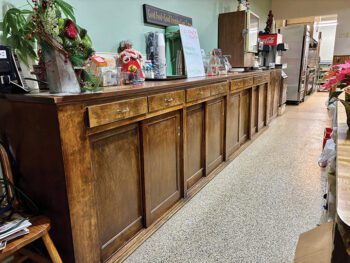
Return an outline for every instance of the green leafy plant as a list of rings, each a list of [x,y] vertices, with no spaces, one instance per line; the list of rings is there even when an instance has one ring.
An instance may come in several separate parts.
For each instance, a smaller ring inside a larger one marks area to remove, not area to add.
[[[35,51],[35,45],[37,40],[33,34],[35,27],[33,19],[34,10],[34,6],[28,2],[24,9],[15,8],[15,7],[9,9],[5,14],[3,18],[3,21],[0,25],[2,29],[3,33],[3,37],[6,44],[12,47],[15,51],[20,60],[24,62],[27,66],[29,64],[29,60],[33,59],[33,60],[37,59],[37,55]],[[62,0],[54,0],[53,3],[57,11],[61,13],[66,17],[70,19],[75,22],[74,9],[71,5]],[[44,3],[46,1],[41,1]]]
[[[27,9],[13,8],[9,9],[6,13],[2,24],[3,28],[3,34],[7,44],[15,49],[16,53],[21,60],[28,65],[30,59],[37,59],[37,55],[35,47],[37,43],[42,50],[54,49],[64,55],[67,60],[69,59],[73,66],[86,74],[81,74],[79,81],[83,87],[86,83],[93,83],[89,86],[94,87],[97,81],[91,81],[91,78],[87,77],[88,73],[84,71],[83,67],[88,59],[93,53],[92,42],[85,29],[77,25],[73,7],[63,0],[32,0],[32,4],[28,1]]]
[[[62,0],[55,0],[54,3],[54,4],[58,10],[59,10],[68,18],[74,21],[74,23],[76,23],[76,19],[74,13],[74,7]]]
[[[37,57],[34,47],[36,42],[30,36],[30,35],[34,28],[34,23],[29,19],[33,12],[30,10],[25,9],[11,8],[5,13],[2,24],[3,37],[6,44],[14,48],[19,58],[28,66],[29,59],[36,59]]]

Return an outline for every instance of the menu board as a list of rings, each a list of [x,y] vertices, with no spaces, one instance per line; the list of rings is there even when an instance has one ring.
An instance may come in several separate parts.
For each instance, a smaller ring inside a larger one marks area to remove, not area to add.
[[[185,61],[186,70],[188,78],[195,77],[201,77],[205,76],[205,72],[204,67],[201,51],[199,39],[197,30],[193,27],[183,25],[179,25],[182,44]]]
[[[168,11],[149,5],[145,4],[143,5],[144,17],[144,22],[146,23],[158,25],[163,26],[169,26],[173,25],[184,24],[190,26],[192,25],[192,18],[188,17]]]

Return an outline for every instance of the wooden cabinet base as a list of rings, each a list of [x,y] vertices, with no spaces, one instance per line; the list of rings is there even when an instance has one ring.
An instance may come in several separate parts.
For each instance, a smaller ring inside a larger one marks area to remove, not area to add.
[[[0,99],[0,134],[9,145],[18,166],[20,187],[42,208],[44,214],[52,219],[52,237],[64,262],[97,262],[122,260],[202,188],[220,171],[266,129],[270,119],[275,115],[275,89],[270,88],[270,80],[265,73],[246,73],[239,76],[228,76],[169,82],[147,82],[142,86],[118,89],[109,88],[101,93],[70,96],[4,95]]]

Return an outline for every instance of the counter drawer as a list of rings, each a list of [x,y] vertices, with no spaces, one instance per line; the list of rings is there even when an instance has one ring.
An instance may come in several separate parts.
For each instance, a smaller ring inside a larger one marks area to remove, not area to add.
[[[104,104],[92,106],[88,106],[88,113],[89,127],[94,127],[133,117],[136,116],[142,115],[147,113],[147,98],[145,97],[138,98],[122,101]]]
[[[183,91],[174,91],[176,92],[172,92],[154,95],[148,97],[148,104],[149,112],[152,112],[168,108],[175,106],[182,105],[185,101],[185,92]]]
[[[235,91],[240,90],[243,88],[244,88],[244,83],[243,79],[240,79],[236,80],[232,80],[231,83],[231,91]]]
[[[221,94],[227,93],[228,91],[228,86],[227,82],[225,82],[221,83],[215,84],[211,86],[211,96],[215,96]]]
[[[254,81],[253,77],[248,77],[250,78],[244,78],[243,80],[243,84],[244,88],[253,86],[254,85]]]
[[[190,102],[206,98],[211,96],[211,86],[203,86],[205,87],[193,88],[187,90],[186,101],[189,102]]]
[[[262,76],[258,76],[254,77],[254,84],[257,85],[271,81],[270,80],[269,75],[260,75]]]

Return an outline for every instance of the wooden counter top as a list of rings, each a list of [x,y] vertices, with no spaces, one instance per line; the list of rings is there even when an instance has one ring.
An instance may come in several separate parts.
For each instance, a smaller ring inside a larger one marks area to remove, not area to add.
[[[339,216],[343,222],[350,226],[350,130],[347,124],[347,118],[345,109],[342,103],[338,102],[337,111],[337,124],[338,128],[337,147],[337,212]],[[344,93],[340,97],[344,100]]]
[[[84,101],[94,99],[119,98],[123,98],[138,95],[149,94],[156,92],[174,90],[182,88],[189,88],[194,86],[210,84],[212,83],[248,77],[261,74],[268,73],[275,69],[270,70],[260,71],[255,71],[244,73],[232,73],[224,76],[206,77],[191,78],[171,81],[147,81],[140,85],[131,85],[108,87],[103,88],[103,90],[99,92],[91,93],[72,94],[66,95],[59,94],[55,95],[48,92],[35,92],[28,94],[6,94],[2,96],[9,100],[18,101],[22,101],[51,104],[64,104]]]

